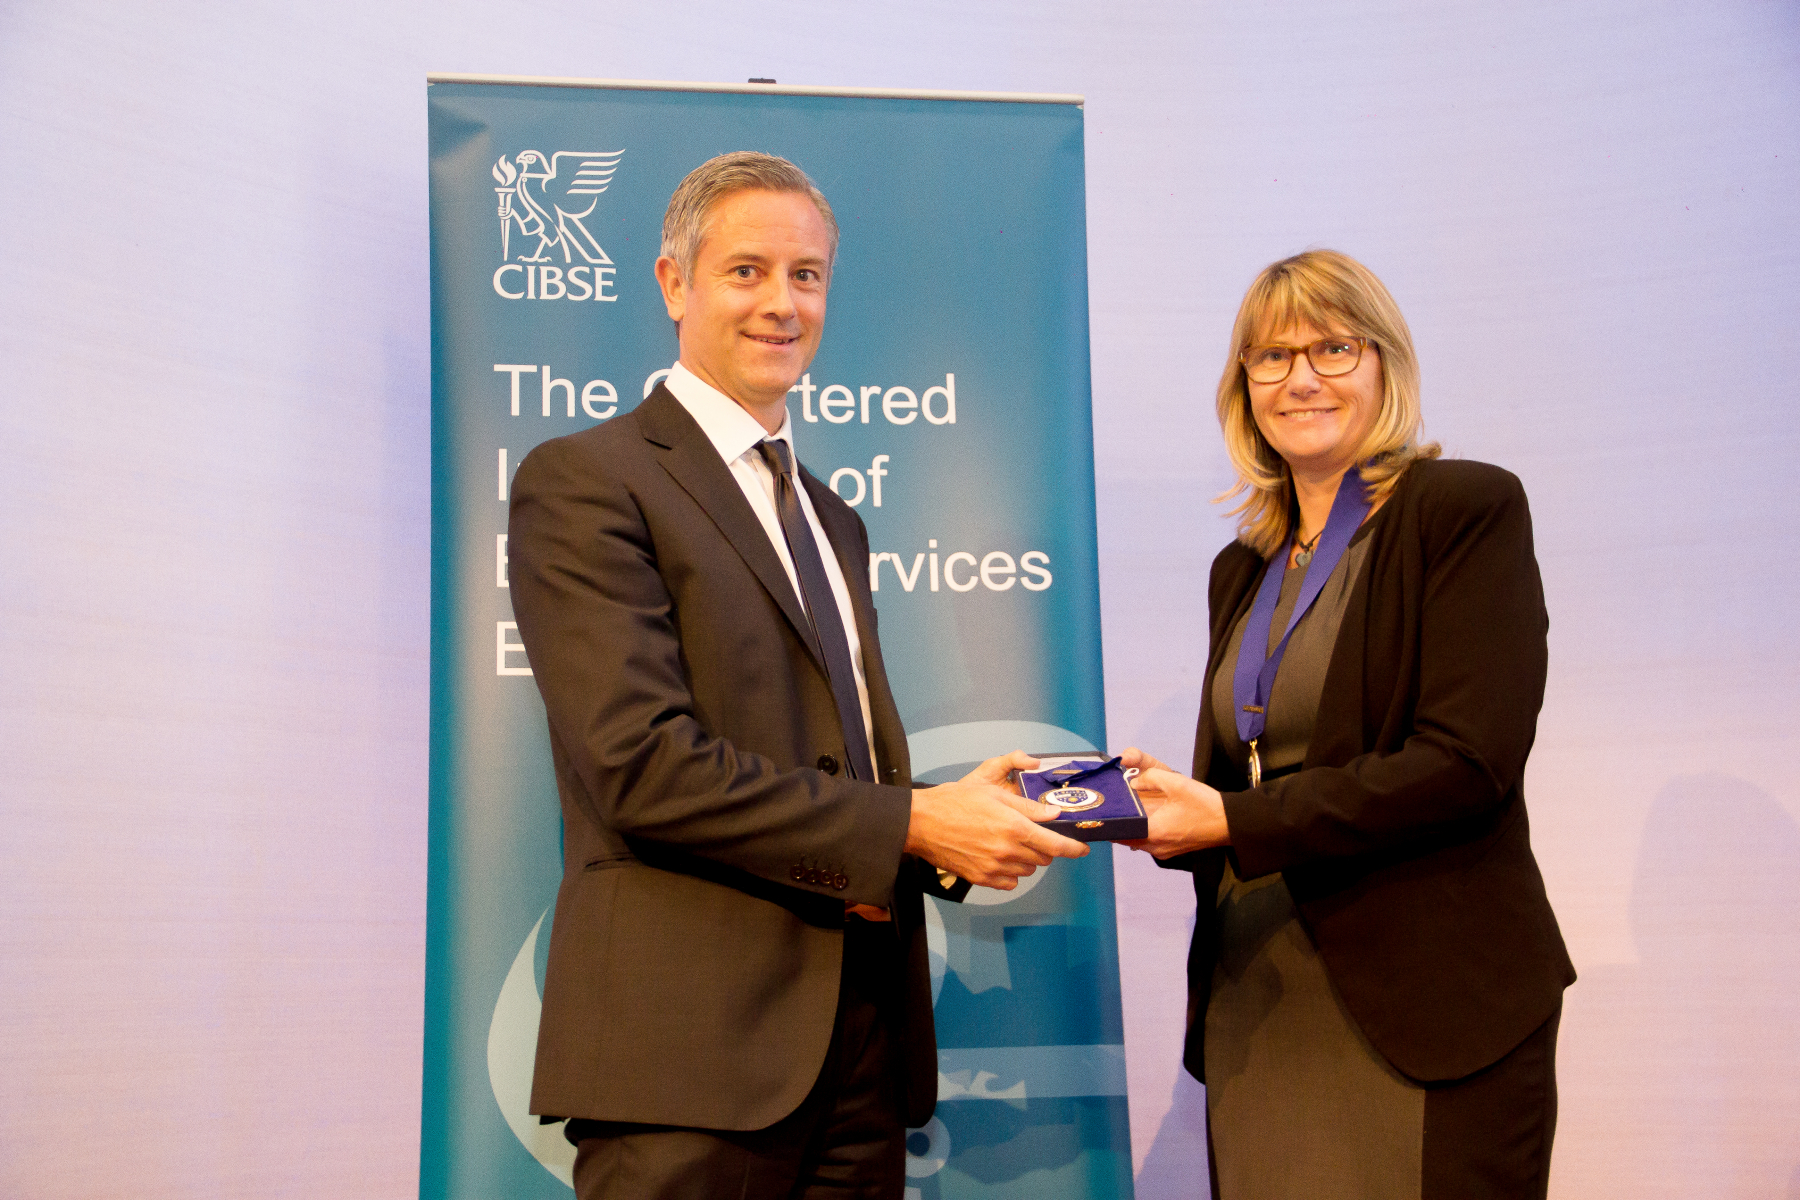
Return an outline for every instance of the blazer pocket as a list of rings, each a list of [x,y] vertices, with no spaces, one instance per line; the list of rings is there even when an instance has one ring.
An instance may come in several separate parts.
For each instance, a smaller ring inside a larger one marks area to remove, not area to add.
[[[584,873],[620,868],[633,864],[638,860],[634,856],[627,853],[600,857],[590,860],[585,864],[583,869]]]

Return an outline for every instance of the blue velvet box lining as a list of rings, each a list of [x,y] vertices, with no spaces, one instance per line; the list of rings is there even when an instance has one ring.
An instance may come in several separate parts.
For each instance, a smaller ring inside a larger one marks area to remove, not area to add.
[[[1114,766],[1109,769],[1073,782],[1070,786],[1087,788],[1100,793],[1104,798],[1101,804],[1091,809],[1062,813],[1048,826],[1060,834],[1082,841],[1103,841],[1134,840],[1148,836],[1147,817],[1121,767]],[[1042,761],[1038,770],[1016,772],[1026,798],[1037,799],[1044,793],[1064,785],[1060,776],[1100,767],[1109,760],[1091,755],[1033,754]]]

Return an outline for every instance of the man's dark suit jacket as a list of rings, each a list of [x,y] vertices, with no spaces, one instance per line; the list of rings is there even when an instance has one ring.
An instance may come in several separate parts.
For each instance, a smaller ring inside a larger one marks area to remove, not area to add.
[[[1217,745],[1212,714],[1202,704],[1192,775],[1223,792],[1236,872],[1246,880],[1280,870],[1336,988],[1369,1042],[1398,1070],[1420,1082],[1461,1078],[1499,1059],[1549,1017],[1574,975],[1530,847],[1521,782],[1544,692],[1548,625],[1525,495],[1516,477],[1498,468],[1466,460],[1415,462],[1359,536],[1370,538],[1367,569],[1353,590],[1327,672],[1316,727],[1301,771],[1254,788]],[[1184,855],[1165,864],[1194,871],[1198,914],[1188,965],[1190,1002],[1184,1065],[1202,1080],[1205,1016],[1218,949],[1213,915],[1226,849]],[[1203,696],[1208,698],[1233,626],[1253,601],[1265,564],[1252,550],[1233,542],[1214,561],[1209,589],[1210,651]]]
[[[556,901],[532,1095],[533,1113],[729,1130],[762,1129],[794,1110],[815,1082],[834,1028],[847,901],[891,908],[906,980],[898,1017],[908,1124],[924,1124],[935,1102],[937,1073],[920,889],[936,881],[927,865],[903,855],[911,798],[908,747],[882,662],[869,586],[867,534],[858,516],[812,474],[798,470],[850,589],[866,675],[880,782],[849,779],[844,739],[829,681],[800,634],[806,618],[768,536],[711,442],[674,396],[660,386],[635,410],[604,425],[542,444],[521,463],[513,483],[508,554],[513,609],[547,713],[564,823],[565,874]]]

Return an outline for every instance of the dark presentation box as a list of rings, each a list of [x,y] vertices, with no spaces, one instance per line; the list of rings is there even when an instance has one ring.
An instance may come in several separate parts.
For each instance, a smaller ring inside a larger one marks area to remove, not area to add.
[[[1015,772],[1025,797],[1042,801],[1064,810],[1046,826],[1063,835],[1083,842],[1136,840],[1148,836],[1148,818],[1118,758],[1107,759],[1088,752],[1076,754],[1033,754],[1040,759],[1040,768]]]

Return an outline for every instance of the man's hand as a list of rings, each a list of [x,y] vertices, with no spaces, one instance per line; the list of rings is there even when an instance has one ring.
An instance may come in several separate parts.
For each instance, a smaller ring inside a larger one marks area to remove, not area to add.
[[[1020,877],[1027,876],[1056,857],[1076,858],[1087,855],[1089,846],[1044,829],[1037,823],[1055,819],[1059,811],[1047,805],[1024,799],[1004,786],[1011,770],[1037,768],[1038,761],[1020,750],[986,761],[959,781],[914,792],[905,851],[972,883],[1002,890],[1014,890]]]

